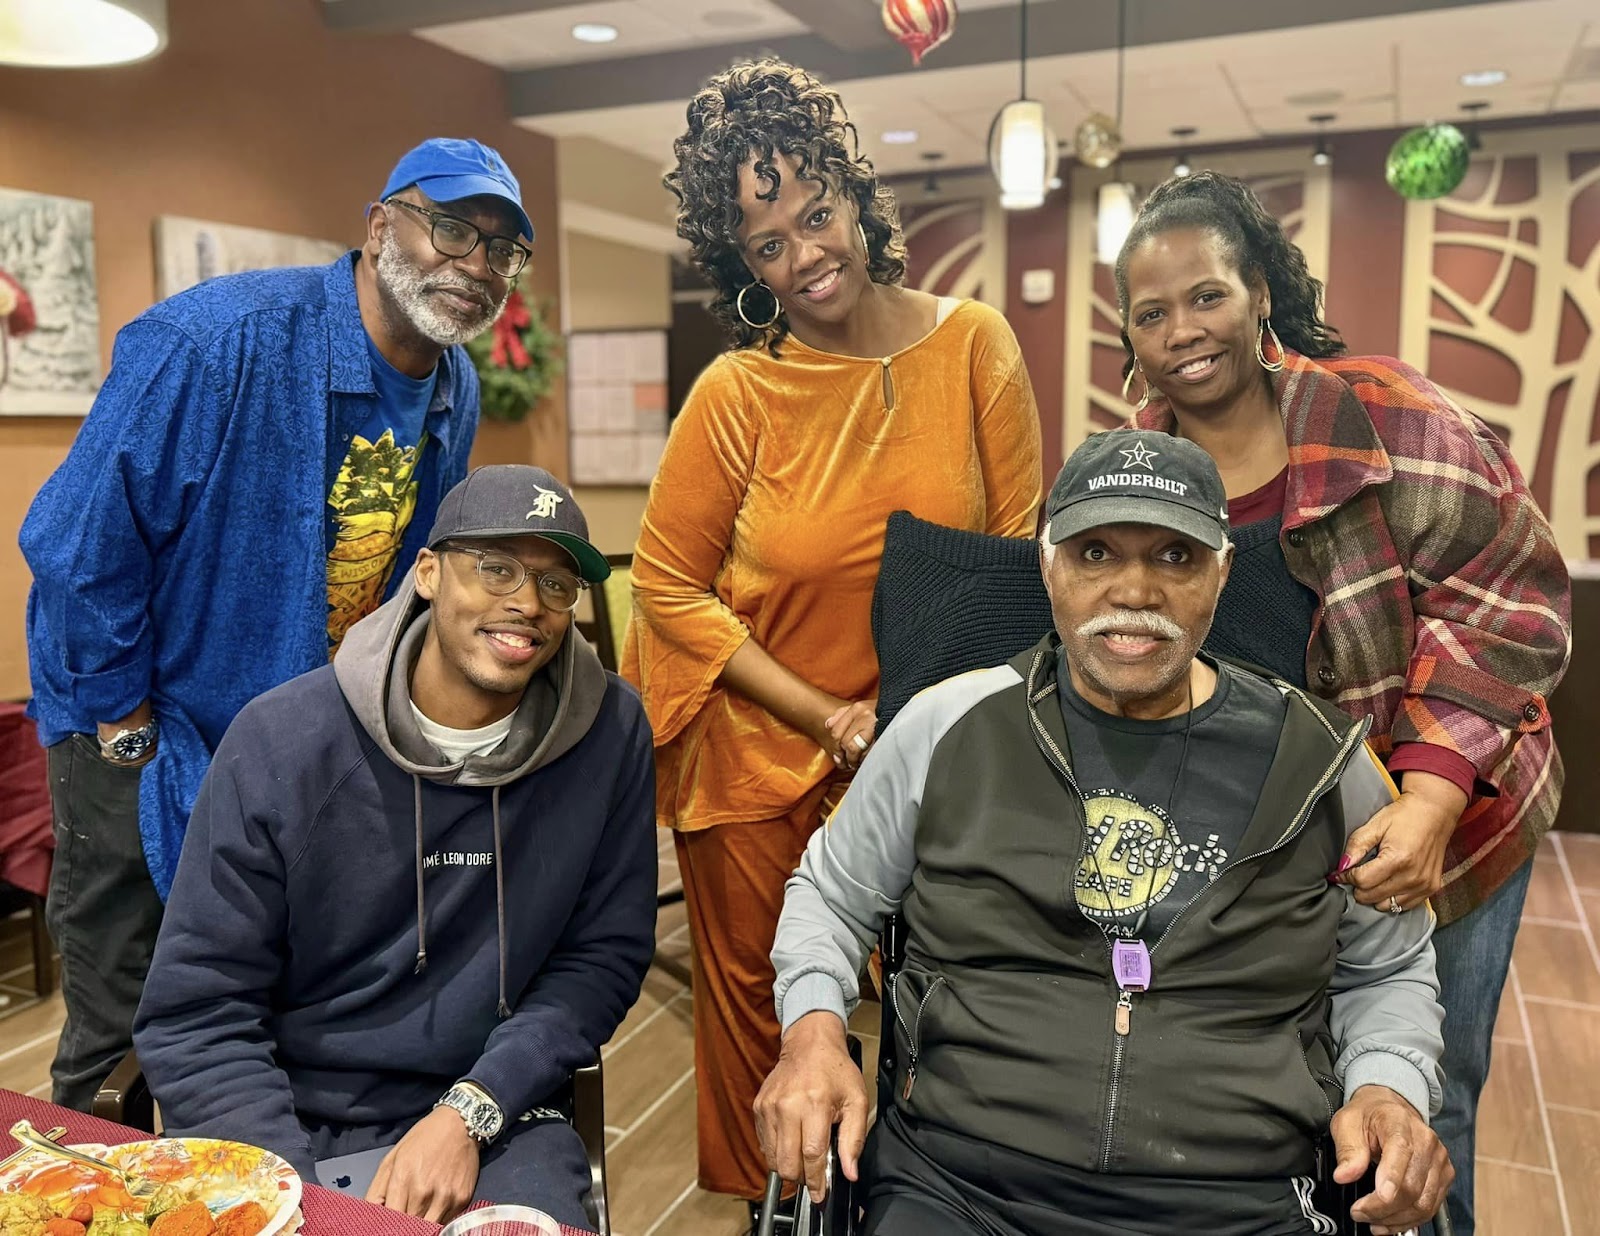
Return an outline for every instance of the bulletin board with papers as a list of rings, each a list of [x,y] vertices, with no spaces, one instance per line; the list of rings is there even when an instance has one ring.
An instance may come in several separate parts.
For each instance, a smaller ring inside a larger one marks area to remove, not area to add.
[[[648,485],[655,475],[666,441],[668,426],[667,391],[667,333],[662,330],[575,332],[569,338],[568,355],[571,476],[574,485]]]

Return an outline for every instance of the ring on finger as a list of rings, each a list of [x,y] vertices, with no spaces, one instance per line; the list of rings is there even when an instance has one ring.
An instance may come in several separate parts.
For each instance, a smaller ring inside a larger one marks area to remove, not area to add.
[[[864,752],[868,749],[869,743],[867,737],[863,734],[858,733],[854,736],[853,741],[858,750]]]
[[[1391,896],[1389,899],[1388,912],[1397,915],[1404,912],[1404,908],[1399,902],[1396,896]]]

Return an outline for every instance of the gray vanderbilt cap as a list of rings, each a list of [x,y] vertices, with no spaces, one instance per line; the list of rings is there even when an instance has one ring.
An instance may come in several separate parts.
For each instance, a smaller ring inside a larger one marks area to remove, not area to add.
[[[1193,443],[1158,431],[1123,429],[1093,434],[1068,457],[1051,489],[1046,508],[1049,541],[1054,544],[1101,526],[1118,523],[1137,523],[1173,529],[1217,551],[1228,542],[1227,496],[1211,457]]]
[[[478,468],[449,491],[442,500],[427,543],[430,550],[447,540],[478,539],[535,535],[555,543],[573,556],[584,581],[602,582],[612,571],[603,554],[589,541],[586,520],[569,490],[547,471],[528,465],[492,465]]]

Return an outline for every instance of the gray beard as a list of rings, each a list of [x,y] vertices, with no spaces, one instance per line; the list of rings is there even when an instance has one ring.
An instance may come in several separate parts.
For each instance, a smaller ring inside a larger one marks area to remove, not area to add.
[[[489,309],[470,319],[464,321],[442,311],[432,303],[431,290],[443,287],[460,289],[473,294],[492,295],[488,286],[454,272],[441,271],[427,276],[408,261],[391,228],[383,232],[375,274],[379,289],[413,329],[426,338],[443,347],[465,344],[491,327],[504,308],[510,289]]]

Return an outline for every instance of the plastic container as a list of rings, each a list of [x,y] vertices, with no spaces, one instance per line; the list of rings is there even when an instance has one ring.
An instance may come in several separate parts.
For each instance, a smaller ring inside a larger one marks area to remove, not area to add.
[[[440,1236],[535,1236],[563,1236],[559,1224],[548,1215],[533,1208],[515,1205],[495,1205],[470,1211],[460,1216],[442,1230]]]

